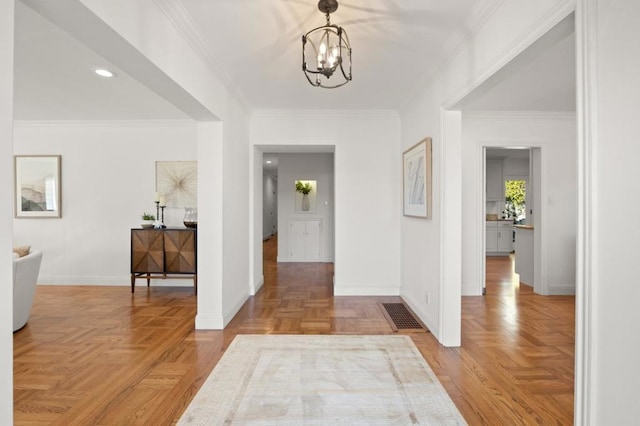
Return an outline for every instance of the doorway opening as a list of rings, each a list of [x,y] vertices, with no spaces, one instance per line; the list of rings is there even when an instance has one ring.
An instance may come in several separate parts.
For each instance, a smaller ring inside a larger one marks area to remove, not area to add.
[[[334,263],[334,146],[262,146],[255,148],[254,159],[254,228],[254,254],[253,275],[255,284],[251,290],[253,295],[263,285],[269,273],[265,256],[273,257],[270,268],[279,264],[318,263]]]
[[[483,179],[485,186],[483,201],[485,228],[482,257],[483,273],[482,295],[487,293],[487,282],[495,282],[495,270],[498,266],[502,277],[500,282],[504,281],[511,270],[508,281],[518,287],[521,281],[518,266],[526,265],[527,270],[533,271],[536,266],[536,258],[540,259],[540,233],[536,232],[534,224],[535,218],[534,212],[535,200],[540,200],[541,158],[541,149],[536,147],[483,147]],[[519,226],[531,227],[531,252],[517,253],[517,235]],[[532,288],[536,285],[533,278],[524,283]],[[543,207],[539,201],[539,210]],[[536,276],[532,273],[526,276]]]
[[[262,216],[262,222],[263,240],[267,240],[273,237],[277,236],[278,226],[278,158],[277,154],[263,154],[262,183],[262,197],[263,201]]]

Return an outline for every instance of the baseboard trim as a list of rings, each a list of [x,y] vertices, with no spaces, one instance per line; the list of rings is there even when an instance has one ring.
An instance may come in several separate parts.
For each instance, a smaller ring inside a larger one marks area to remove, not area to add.
[[[574,295],[576,294],[576,290],[575,285],[561,285],[559,286],[550,286],[547,288],[548,292],[548,295]]]
[[[399,287],[387,286],[343,286],[334,284],[334,296],[400,296],[400,291]]]
[[[261,289],[264,284],[264,275],[261,275],[260,279],[254,287],[252,296],[253,295],[257,294],[257,292]]]
[[[247,295],[246,297],[240,298],[240,299],[223,317],[223,328],[226,327],[239,311],[248,299],[250,297]]]
[[[407,304],[416,316],[417,315],[420,320],[439,341],[440,338],[440,333],[439,328],[434,325],[428,318],[427,314],[423,310],[406,298],[402,296],[403,302]]]
[[[497,257],[507,257],[509,256],[511,252],[486,252],[485,254],[486,256]]]
[[[195,320],[195,328],[198,330],[221,330],[224,328],[223,323],[223,318],[220,316],[211,314],[207,314],[197,313]]]
[[[462,297],[463,296],[481,296],[482,294],[482,290],[478,291],[478,290],[477,286],[473,286],[469,285],[470,286],[464,286],[463,284],[461,292]]]
[[[122,286],[131,287],[131,278],[128,274],[127,276],[117,277],[80,276],[40,276],[38,279],[38,285],[48,285],[101,286]],[[151,286],[164,287],[193,287],[193,281],[188,279],[172,279],[151,279]],[[143,278],[138,278],[135,283],[136,287],[146,286],[146,282]]]

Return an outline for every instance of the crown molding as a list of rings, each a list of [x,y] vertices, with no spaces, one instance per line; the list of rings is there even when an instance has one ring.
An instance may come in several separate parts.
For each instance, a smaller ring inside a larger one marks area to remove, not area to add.
[[[438,70],[437,74],[449,65],[458,54],[467,46],[469,42],[502,5],[506,0],[486,0],[476,2],[473,6],[465,22],[464,26],[466,35],[453,34],[445,44],[446,59]]]
[[[48,127],[56,127],[60,128],[77,127],[167,127],[196,127],[197,121],[189,119],[172,119],[170,120],[13,120],[13,128]]]
[[[304,110],[271,109],[267,110],[257,110],[253,112],[251,119],[262,118],[275,118],[284,117],[307,118],[312,118],[316,119],[321,116],[324,119],[342,119],[365,118],[381,118],[400,119],[399,111],[393,110],[328,110],[321,109],[313,110]]]
[[[576,111],[473,111],[467,112],[463,111],[462,116],[463,121],[467,119],[514,120],[552,120],[571,121],[576,119]]]
[[[195,23],[192,16],[181,3],[173,0],[153,0],[154,3],[173,25],[201,59],[206,66],[221,80],[224,85],[236,98],[245,110],[250,111],[249,104],[246,98],[234,83],[231,75],[226,68],[216,57],[209,47],[209,45],[203,33]]]
[[[476,2],[473,6],[463,26],[465,30],[463,34],[455,33],[445,42],[444,55],[444,59],[435,72],[418,81],[414,86],[414,93],[419,93],[425,90],[436,82],[439,77],[453,61],[458,54],[466,47],[477,33],[501,6],[507,0],[485,0]],[[414,100],[415,96],[412,96],[400,105],[399,111],[405,110],[408,105]]]

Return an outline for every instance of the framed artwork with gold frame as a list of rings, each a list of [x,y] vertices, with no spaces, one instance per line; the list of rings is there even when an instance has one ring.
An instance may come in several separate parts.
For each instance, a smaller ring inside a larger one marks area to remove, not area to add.
[[[431,219],[432,215],[432,140],[429,136],[403,152],[403,215],[408,216]]]

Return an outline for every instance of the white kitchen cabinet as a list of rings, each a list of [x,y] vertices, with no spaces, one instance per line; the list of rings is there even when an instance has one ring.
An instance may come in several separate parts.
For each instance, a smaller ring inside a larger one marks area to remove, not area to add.
[[[321,219],[312,219],[308,220],[289,220],[289,260],[293,262],[317,262],[321,261],[321,243],[320,239],[321,233]]]
[[[510,253],[513,249],[513,225],[512,221],[504,221],[506,222],[499,221],[497,229],[498,233],[497,238],[497,251],[504,253]]]
[[[498,229],[496,221],[485,221],[486,239],[486,252],[497,252],[498,247],[497,243],[498,239]]]
[[[505,201],[504,189],[503,168],[503,160],[492,160],[486,160],[486,201]]]
[[[521,283],[526,284],[530,286],[534,286],[534,231],[532,226],[516,226],[515,260],[514,271],[515,273],[519,274]]]
[[[486,243],[486,255],[505,255],[509,253],[513,250],[513,225],[512,221],[485,221]]]

